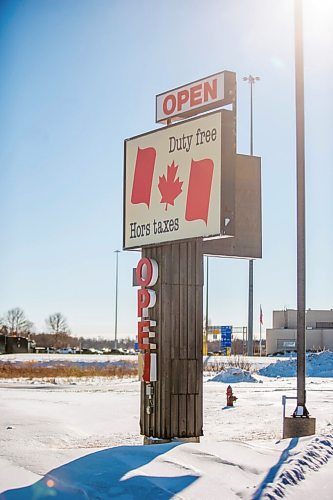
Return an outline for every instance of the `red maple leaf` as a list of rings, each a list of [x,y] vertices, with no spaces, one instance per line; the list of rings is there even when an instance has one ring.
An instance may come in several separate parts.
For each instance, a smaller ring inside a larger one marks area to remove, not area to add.
[[[167,166],[167,176],[159,176],[159,180],[158,187],[162,196],[160,203],[166,203],[165,210],[167,210],[169,204],[174,206],[174,200],[181,194],[183,181],[179,181],[179,177],[176,178],[178,168],[173,161],[172,164]]]

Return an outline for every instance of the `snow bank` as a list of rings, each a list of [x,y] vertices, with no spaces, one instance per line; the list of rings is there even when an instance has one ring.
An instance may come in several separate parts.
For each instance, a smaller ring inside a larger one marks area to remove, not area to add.
[[[289,487],[298,485],[300,481],[304,480],[311,471],[318,471],[322,465],[326,464],[333,455],[333,435],[315,437],[307,446],[305,450],[291,458],[285,460],[282,466],[282,470],[276,479],[272,483],[268,484],[265,489],[259,489],[253,500],[259,500],[259,498],[263,498],[271,500],[277,500],[285,496],[285,494],[290,492]],[[318,491],[319,496],[320,498],[320,491]],[[292,445],[292,439],[290,446]]]
[[[297,372],[297,363],[295,359],[292,359],[288,361],[281,360],[277,360],[276,363],[267,366],[259,370],[258,369],[258,374],[264,376],[273,378],[278,377],[295,377]]]
[[[248,371],[237,368],[228,368],[227,370],[219,372],[219,373],[209,380],[210,381],[226,383],[231,384],[231,383],[246,382],[258,382]]]
[[[312,353],[307,355],[306,360],[306,375],[309,377],[317,377],[324,378],[333,377],[333,352],[329,351],[325,351],[320,353]],[[259,370],[258,374],[268,377],[295,377],[297,373],[297,360],[296,358],[288,360],[277,360],[277,362]]]
[[[329,377],[333,377],[333,352],[329,351],[325,351],[320,353],[309,354],[307,357],[307,376],[312,377],[319,377],[324,378]]]

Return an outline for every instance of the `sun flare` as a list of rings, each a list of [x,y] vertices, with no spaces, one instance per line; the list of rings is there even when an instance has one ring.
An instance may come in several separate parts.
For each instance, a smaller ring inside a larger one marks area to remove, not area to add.
[[[333,0],[303,0],[304,22],[304,28],[308,36],[315,39],[319,40],[328,36],[332,37],[333,7]]]

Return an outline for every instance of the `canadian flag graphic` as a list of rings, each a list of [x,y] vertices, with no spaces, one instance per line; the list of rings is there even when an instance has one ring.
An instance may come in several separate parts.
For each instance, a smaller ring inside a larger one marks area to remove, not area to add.
[[[189,180],[185,216],[186,221],[191,221],[201,219],[207,224],[210,200],[212,180],[214,168],[214,162],[210,159],[203,159],[199,161],[192,160]]]
[[[198,161],[192,159],[191,164],[185,211],[185,218],[187,221],[202,220],[207,224],[209,210],[214,164],[211,159],[206,158]],[[145,203],[149,209],[156,156],[156,150],[153,148],[148,148],[142,149],[138,148],[132,189],[131,204]],[[183,182],[175,178],[178,168],[173,161],[172,164],[167,166],[167,176],[159,177],[159,182],[158,187],[161,193],[161,199],[160,203],[166,203],[166,211],[168,203],[174,205],[175,199],[181,194]]]
[[[151,194],[151,190],[156,158],[156,150],[152,147],[141,149],[138,147],[135,166],[134,175],[131,198],[131,203],[134,204],[145,203],[149,209]]]

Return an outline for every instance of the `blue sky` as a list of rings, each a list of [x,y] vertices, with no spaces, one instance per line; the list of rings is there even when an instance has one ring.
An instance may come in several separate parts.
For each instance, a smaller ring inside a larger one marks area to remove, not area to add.
[[[0,178],[1,186],[0,209],[1,240],[0,277],[0,315],[12,307],[21,306],[40,331],[44,328],[44,319],[51,313],[59,311],[66,315],[74,334],[113,337],[115,289],[115,250],[122,247],[122,226],[123,139],[154,129],[155,94],[225,69],[237,72],[238,82],[238,153],[249,153],[249,87],[241,78],[251,73],[262,78],[254,87],[254,153],[262,157],[263,227],[263,259],[254,264],[254,333],[259,331],[259,303],[263,309],[265,327],[270,327],[272,309],[296,308],[296,217],[293,4],[292,0],[191,0],[158,2],[151,0],[2,0],[0,7]],[[333,150],[333,83],[332,34],[333,8],[328,0],[304,0],[307,230],[307,308],[320,309],[333,308],[332,222]],[[248,261],[215,258],[210,261],[209,317],[213,324],[247,325]],[[136,296],[131,284],[131,274],[140,254],[133,252],[122,252],[119,257],[119,336],[134,335],[136,330]]]

